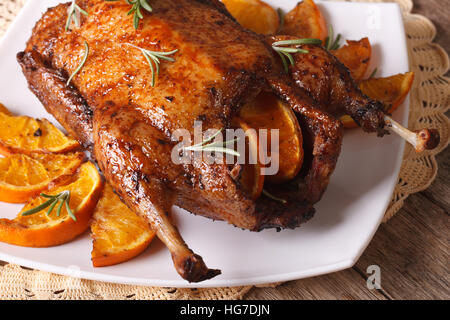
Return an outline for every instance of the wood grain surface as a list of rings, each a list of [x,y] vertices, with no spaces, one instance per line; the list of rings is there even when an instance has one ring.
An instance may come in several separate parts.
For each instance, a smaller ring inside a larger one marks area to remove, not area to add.
[[[351,269],[328,275],[286,283],[276,288],[253,288],[245,298],[250,299],[450,299],[449,244],[450,221],[449,217],[450,199],[450,147],[437,156],[439,168],[438,176],[430,188],[422,192],[412,195],[407,199],[403,208],[387,223],[380,227],[371,243],[356,265]],[[414,0],[415,8],[413,12],[426,16],[433,21],[437,30],[436,43],[440,44],[446,51],[450,52],[450,0]],[[381,289],[368,290],[366,282],[367,276],[366,270],[369,265],[378,265],[381,270]]]

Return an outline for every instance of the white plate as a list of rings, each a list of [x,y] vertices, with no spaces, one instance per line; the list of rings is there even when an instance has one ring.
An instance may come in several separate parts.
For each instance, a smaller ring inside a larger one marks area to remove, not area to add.
[[[387,207],[397,179],[405,143],[394,134],[379,140],[374,134],[364,134],[360,129],[346,133],[341,157],[324,198],[317,206],[317,213],[312,220],[296,230],[277,232],[271,229],[256,234],[238,229],[226,224],[195,216],[176,209],[176,220],[182,235],[193,250],[203,256],[208,266],[222,269],[222,275],[208,281],[190,285],[175,272],[169,253],[157,239],[147,251],[134,260],[117,266],[93,269],[90,259],[91,243],[88,233],[68,244],[52,248],[38,249],[18,247],[0,243],[0,259],[32,268],[89,279],[121,283],[171,287],[212,287],[248,285],[291,280],[333,272],[353,266],[372,238]],[[336,31],[342,33],[344,39],[358,39],[367,36],[373,45],[373,57],[371,70],[377,65],[380,77],[408,71],[408,57],[403,24],[399,7],[395,4],[377,4],[321,2],[320,7]],[[32,28],[46,8],[60,2],[55,0],[30,0],[7,33],[0,46],[0,101],[16,113],[39,117],[46,117],[54,121],[30,91],[15,58],[17,52],[23,50]],[[14,218],[21,206],[0,203],[0,217]],[[293,8],[298,0],[266,1],[287,11]],[[408,102],[395,113],[394,118],[407,125]]]

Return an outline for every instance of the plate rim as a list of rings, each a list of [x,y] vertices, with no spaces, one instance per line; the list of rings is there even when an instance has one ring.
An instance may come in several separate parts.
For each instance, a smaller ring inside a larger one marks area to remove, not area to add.
[[[199,283],[189,283],[180,278],[176,280],[165,280],[145,278],[139,278],[127,276],[120,276],[109,274],[86,271],[80,271],[75,274],[72,269],[26,259],[7,254],[0,251],[0,260],[30,268],[67,276],[90,280],[122,284],[165,287],[190,288],[213,288],[240,286],[248,286],[278,282],[282,282],[302,279],[322,275],[347,269],[354,266],[366,249],[378,229],[390,202],[390,197],[383,206],[382,213],[363,243],[357,253],[350,252],[349,255],[355,255],[351,258],[346,258],[334,263],[323,265],[319,267],[311,267],[300,271],[267,275],[248,278],[222,279],[213,279]],[[3,48],[5,40],[9,38],[18,27],[16,26],[29,11],[32,10],[34,1],[27,1],[7,30],[0,40],[0,48]],[[399,20],[403,22],[400,5],[397,3],[366,3],[344,2],[317,1],[318,5],[325,4],[329,4],[347,6],[365,6],[370,5],[375,6],[386,7],[390,6],[395,8]],[[397,156],[396,163],[392,174],[398,177],[401,167],[405,146],[405,141],[401,140]],[[405,111],[403,117],[400,122],[404,124],[408,123],[410,107],[410,96],[409,94],[404,104]],[[402,39],[398,40],[402,42],[402,47],[408,49],[404,23],[400,23]],[[393,182],[389,195],[392,194],[396,186]],[[407,53],[407,62],[409,66],[409,57]]]

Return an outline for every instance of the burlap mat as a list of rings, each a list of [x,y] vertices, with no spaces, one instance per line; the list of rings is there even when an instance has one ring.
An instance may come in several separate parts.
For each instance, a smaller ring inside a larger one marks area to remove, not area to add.
[[[389,220],[402,206],[404,201],[410,194],[424,190],[431,184],[437,174],[437,165],[435,156],[447,146],[449,141],[450,122],[445,114],[450,104],[450,79],[443,76],[449,68],[449,58],[445,51],[439,46],[432,43],[436,33],[434,25],[425,17],[411,13],[413,5],[411,0],[354,0],[360,2],[398,2],[402,8],[408,41],[411,66],[411,70],[417,74],[411,96],[409,128],[418,129],[425,127],[437,128],[441,135],[441,144],[437,149],[418,155],[410,146],[406,147],[404,158],[397,185],[394,192],[391,203],[386,213],[384,221]],[[149,287],[113,284],[86,280],[57,275],[35,270],[28,270],[15,265],[7,265],[0,268],[0,299],[241,299],[251,288],[250,286],[231,288],[193,289],[184,289]],[[0,37],[6,29],[26,0],[0,0]]]

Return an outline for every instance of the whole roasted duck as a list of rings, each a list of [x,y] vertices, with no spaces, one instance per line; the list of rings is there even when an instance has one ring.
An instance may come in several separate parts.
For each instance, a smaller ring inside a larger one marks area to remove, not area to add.
[[[343,135],[342,124],[333,115],[348,113],[366,130],[385,134],[385,118],[381,104],[362,95],[343,66],[321,46],[307,46],[312,55],[297,55],[297,64],[291,67],[291,75],[285,73],[279,57],[271,47],[276,38],[260,36],[239,26],[218,0],[151,0],[152,13],[142,9],[142,20],[127,14],[131,7],[126,1],[80,0],[76,4],[90,14],[80,16],[79,26],[66,27],[69,2],[49,9],[35,27],[24,52],[18,53],[18,60],[33,92],[69,133],[93,151],[94,157],[107,180],[130,208],[147,219],[150,225],[171,252],[175,268],[182,277],[191,282],[197,282],[219,275],[220,271],[207,268],[201,257],[190,250],[168,217],[168,213],[174,204],[196,214],[228,222],[238,227],[254,231],[266,228],[295,228],[313,216],[315,203],[319,201],[327,186],[340,152]],[[231,127],[233,118],[243,105],[255,99],[262,91],[271,92],[291,108],[297,116],[304,138],[305,160],[298,177],[273,189],[284,202],[265,196],[254,199],[248,195],[229,165],[198,162],[190,164],[175,164],[170,157],[175,143],[172,133],[181,127],[193,133],[195,120],[203,120],[203,129]],[[174,63],[161,62],[159,73],[154,84],[155,70],[151,70],[142,50],[173,53]],[[305,68],[315,72],[315,81],[309,81]],[[83,56],[86,60],[79,69]]]

